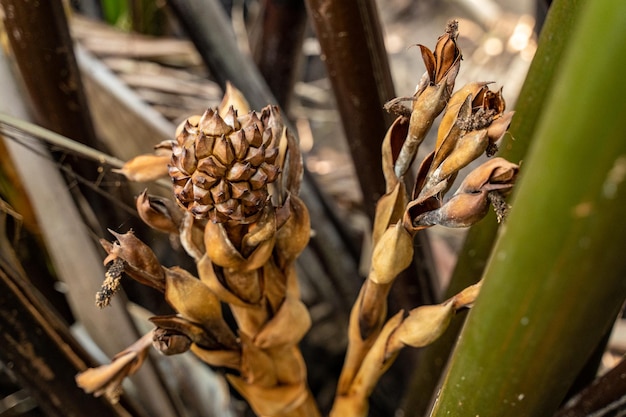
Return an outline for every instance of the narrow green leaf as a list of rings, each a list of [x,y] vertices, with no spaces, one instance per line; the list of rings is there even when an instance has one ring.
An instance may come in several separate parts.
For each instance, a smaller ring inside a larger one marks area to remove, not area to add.
[[[547,416],[554,412],[582,366],[614,319],[626,295],[626,259],[621,253],[626,244],[626,222],[622,221],[626,200],[626,150],[622,122],[626,115],[626,88],[621,71],[622,57],[626,55],[626,2],[586,2],[581,11],[579,24],[576,29],[531,149],[523,167],[522,177],[513,201],[513,209],[485,272],[485,282],[481,294],[462,334],[431,416],[468,415],[493,416],[502,415]]]

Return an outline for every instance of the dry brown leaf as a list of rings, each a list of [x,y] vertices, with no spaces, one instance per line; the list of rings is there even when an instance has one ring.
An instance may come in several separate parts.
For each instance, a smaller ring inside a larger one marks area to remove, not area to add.
[[[119,353],[112,359],[111,363],[94,368],[90,368],[76,375],[75,379],[78,386],[83,389],[86,393],[92,393],[97,397],[103,394],[110,401],[114,403],[118,402],[122,389],[121,385],[125,377],[132,375],[138,371],[146,357],[149,349],[152,343],[153,333],[149,332],[123,351]]]
[[[152,249],[135,236],[133,231],[122,234],[109,230],[117,239],[117,243],[113,244],[103,239],[100,242],[109,255],[102,261],[105,265],[116,258],[121,258],[124,262],[124,272],[132,278],[141,283],[163,291],[165,282],[165,276],[162,267]]]

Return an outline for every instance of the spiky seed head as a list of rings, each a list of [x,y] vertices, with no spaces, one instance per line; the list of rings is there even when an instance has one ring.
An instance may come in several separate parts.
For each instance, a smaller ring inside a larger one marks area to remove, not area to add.
[[[277,179],[281,169],[275,164],[279,150],[277,146],[278,140],[274,135],[279,135],[283,125],[277,108],[266,107],[260,116],[254,111],[240,118],[235,110],[231,107],[223,118],[217,110],[209,109],[200,117],[189,118],[178,135],[172,149],[172,158],[169,167],[169,174],[173,182],[176,199],[179,204],[198,218],[208,218],[215,222],[235,221],[241,224],[247,224],[256,221],[268,200],[268,185]]]

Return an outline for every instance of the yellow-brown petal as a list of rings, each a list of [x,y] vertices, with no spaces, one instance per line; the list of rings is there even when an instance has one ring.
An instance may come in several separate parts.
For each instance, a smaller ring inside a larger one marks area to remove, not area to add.
[[[287,296],[273,318],[265,324],[258,334],[254,338],[254,344],[260,348],[267,349],[281,346],[296,345],[304,336],[308,331],[312,322],[307,308],[302,301],[294,297]]]
[[[146,182],[153,181],[168,175],[168,164],[171,159],[171,154],[163,155],[145,154],[147,155],[140,155],[126,162],[121,169],[113,169],[112,171],[123,175],[131,181],[142,182]]]
[[[240,114],[246,114],[250,112],[250,106],[248,102],[242,92],[234,86],[232,84],[230,81],[227,81],[225,90],[224,95],[220,104],[218,107],[220,116],[224,117],[231,106]]]

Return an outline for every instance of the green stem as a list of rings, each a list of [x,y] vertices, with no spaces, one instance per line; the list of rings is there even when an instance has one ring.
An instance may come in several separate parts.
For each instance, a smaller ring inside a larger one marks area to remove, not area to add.
[[[580,370],[613,321],[626,295],[626,263],[620,249],[626,245],[626,224],[623,220],[623,208],[626,203],[626,143],[623,139],[623,120],[626,116],[626,85],[621,78],[621,57],[626,54],[626,2],[586,2],[565,57],[536,133],[536,137],[523,166],[523,174],[513,201],[513,209],[485,272],[483,290],[462,333],[431,416],[466,415],[509,415],[542,416],[551,415],[558,406]]]

